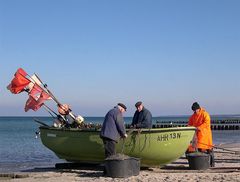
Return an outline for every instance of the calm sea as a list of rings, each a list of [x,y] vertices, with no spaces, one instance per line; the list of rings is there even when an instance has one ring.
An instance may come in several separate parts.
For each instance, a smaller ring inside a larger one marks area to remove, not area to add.
[[[35,168],[48,167],[54,167],[55,163],[64,162],[57,158],[54,153],[45,147],[41,142],[40,138],[35,138],[35,132],[38,131],[39,124],[35,123],[32,117],[0,117],[0,172],[9,172],[22,171]],[[215,144],[224,143],[235,143],[239,142],[240,130],[228,131],[222,131],[213,131],[213,139]],[[187,120],[187,117],[157,117],[153,118],[153,122],[160,121],[172,121]],[[86,122],[99,123],[103,123],[103,117],[85,117]],[[48,124],[52,125],[52,119],[49,117],[34,117]],[[127,123],[131,123],[131,118],[126,116],[125,121]],[[220,119],[226,116],[219,116]]]

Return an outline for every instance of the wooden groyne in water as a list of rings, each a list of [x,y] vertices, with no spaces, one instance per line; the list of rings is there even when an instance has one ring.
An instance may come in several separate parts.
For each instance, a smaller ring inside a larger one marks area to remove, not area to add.
[[[226,119],[222,120],[211,120],[211,129],[214,130],[240,130],[240,119]],[[158,120],[157,119],[156,124],[153,125],[153,128],[163,128],[178,127],[182,127],[187,126],[187,121],[162,121]]]

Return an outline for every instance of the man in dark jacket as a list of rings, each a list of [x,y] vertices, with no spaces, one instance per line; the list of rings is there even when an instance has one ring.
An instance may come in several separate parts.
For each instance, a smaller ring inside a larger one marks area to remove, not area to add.
[[[135,106],[138,109],[135,112],[133,117],[131,126],[135,128],[152,128],[152,116],[151,112],[144,107],[141,101],[140,101],[136,103]]]
[[[126,138],[127,136],[124,124],[122,113],[126,111],[126,109],[127,109],[125,105],[121,103],[118,103],[118,105],[112,109],[106,114],[103,124],[100,134],[100,136],[102,139],[104,144],[105,152],[105,156],[106,158],[117,153],[116,152],[115,146],[120,137],[122,138]]]

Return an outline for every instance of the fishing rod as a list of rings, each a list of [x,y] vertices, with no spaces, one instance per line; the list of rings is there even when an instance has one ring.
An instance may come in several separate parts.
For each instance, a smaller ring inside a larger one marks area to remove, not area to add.
[[[44,103],[43,105],[45,110],[51,115],[53,119],[56,119],[56,117],[54,117],[54,116],[46,107]]]
[[[49,127],[50,127],[50,126],[35,118],[34,117],[34,121],[44,126]]]
[[[236,155],[240,155],[240,151],[236,151],[224,148],[215,146],[214,145],[210,145],[199,142],[197,142],[197,143],[207,146],[217,149],[222,149],[220,150],[231,152]]]
[[[43,106],[47,109],[53,113],[57,116],[58,116],[58,114],[45,104],[43,102]]]
[[[220,150],[231,152],[236,155],[240,155],[240,151],[238,151],[230,150],[225,148],[213,146],[212,147],[216,149],[222,149]]]
[[[53,116],[54,119],[56,119],[56,117],[59,119],[59,118],[63,119],[65,122],[68,122],[66,121],[66,118],[64,118],[64,116],[61,115],[61,114],[58,114],[45,104],[43,103],[44,108],[51,114],[51,116]],[[53,112],[57,116],[55,117],[52,115]],[[50,111],[52,111],[50,112]],[[51,113],[52,112],[52,113]]]

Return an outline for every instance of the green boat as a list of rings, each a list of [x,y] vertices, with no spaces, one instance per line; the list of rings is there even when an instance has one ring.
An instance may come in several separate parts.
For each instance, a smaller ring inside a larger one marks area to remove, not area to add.
[[[141,160],[141,166],[162,166],[170,163],[176,160],[182,156],[185,152],[189,144],[192,139],[195,132],[195,127],[175,127],[173,128],[140,129],[126,130],[129,132],[129,136],[124,140],[119,141],[116,147],[118,153],[123,153],[130,156],[140,158]],[[64,159],[68,161],[74,162],[95,163],[102,163],[104,160],[104,147],[101,139],[99,136],[100,130],[87,129],[65,128],[57,128],[44,126],[40,126],[40,136],[43,144],[48,148],[54,152],[59,158]]]

